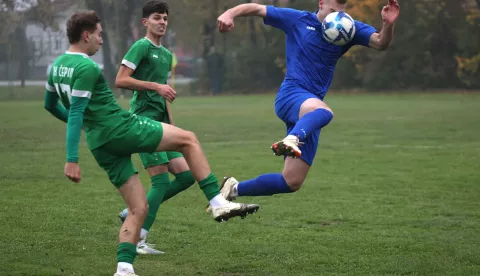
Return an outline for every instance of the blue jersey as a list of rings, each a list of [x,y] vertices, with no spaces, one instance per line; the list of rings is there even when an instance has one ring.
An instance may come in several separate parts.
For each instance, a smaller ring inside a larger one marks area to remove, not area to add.
[[[334,45],[325,40],[322,33],[322,24],[316,16],[316,13],[285,8],[279,8],[271,6],[267,6],[266,16],[264,20],[265,24],[281,29],[286,33],[286,59],[287,71],[283,85],[290,87],[293,83],[323,99],[327,92],[333,78],[335,67],[339,58],[351,47],[355,45],[359,45],[368,46],[371,35],[376,31],[373,27],[359,21],[355,21],[356,32],[351,42],[343,46]],[[283,92],[281,87],[279,93]]]

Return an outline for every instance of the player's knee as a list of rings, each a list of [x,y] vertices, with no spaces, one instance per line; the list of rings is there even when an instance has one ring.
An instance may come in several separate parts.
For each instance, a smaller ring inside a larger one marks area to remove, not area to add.
[[[333,110],[327,106],[326,106],[321,109],[324,109],[330,112],[331,114],[332,120],[334,116]]]
[[[148,212],[148,209],[149,207],[147,202],[143,203],[145,204],[139,204],[139,205],[134,207],[130,209],[129,214],[129,215],[136,216],[143,218],[145,218]]]
[[[299,190],[302,186],[304,181],[304,177],[300,177],[296,175],[284,175],[285,180],[287,184],[293,192],[295,192]]]
[[[328,107],[322,108],[323,113],[322,114],[327,121],[326,122],[327,125],[333,120],[334,116],[334,114],[332,110],[327,106]]]
[[[190,131],[186,131],[185,136],[185,140],[187,145],[190,145],[199,144],[198,138],[197,138],[196,134]]]
[[[179,134],[179,139],[176,140],[177,150],[177,151],[182,152],[187,147],[189,147],[196,144],[199,144],[197,136],[192,132],[191,131],[181,130],[182,132],[180,136]]]
[[[294,180],[296,181],[287,182],[288,185],[293,192],[299,191],[303,184],[303,181],[298,180]]]
[[[292,191],[295,192],[301,189],[303,184],[303,183],[305,180],[305,176],[301,175],[297,173],[287,172],[289,171],[284,171],[283,174],[284,179],[285,177],[285,181]]]
[[[158,165],[151,167],[147,167],[146,169],[150,176],[151,177],[165,173],[169,172],[168,171],[168,166],[165,164],[161,164],[163,165]]]

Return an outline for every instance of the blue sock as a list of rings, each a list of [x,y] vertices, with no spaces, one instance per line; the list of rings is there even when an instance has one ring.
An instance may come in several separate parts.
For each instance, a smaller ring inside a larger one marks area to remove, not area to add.
[[[327,125],[332,120],[333,116],[332,112],[326,109],[320,108],[306,114],[301,118],[297,122],[292,130],[287,135],[293,135],[298,136],[301,142],[305,140],[308,136],[316,130],[321,128]]]
[[[267,174],[261,175],[256,178],[249,180],[238,183],[237,190],[239,196],[264,196],[282,193],[291,193],[293,192],[286,182],[282,174],[278,173],[273,174]]]

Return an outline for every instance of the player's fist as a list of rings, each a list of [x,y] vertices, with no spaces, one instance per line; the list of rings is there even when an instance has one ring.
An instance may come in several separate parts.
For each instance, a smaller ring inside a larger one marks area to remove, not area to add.
[[[80,168],[78,164],[78,163],[71,162],[67,162],[65,166],[64,171],[65,176],[75,183],[79,183],[81,179]]]
[[[220,32],[230,32],[234,27],[233,16],[232,18],[231,14],[227,11],[218,17],[217,21],[217,25]]]
[[[175,100],[176,94],[176,92],[168,85],[158,84],[157,88],[156,89],[157,93],[159,94],[171,103]]]
[[[387,5],[383,7],[382,12],[381,11],[382,18],[385,24],[394,24],[398,17],[400,12],[400,7],[397,0],[388,0],[388,1]]]

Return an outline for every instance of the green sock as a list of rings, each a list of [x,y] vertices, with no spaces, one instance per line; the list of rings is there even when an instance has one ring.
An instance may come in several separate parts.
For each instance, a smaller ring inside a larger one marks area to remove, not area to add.
[[[214,174],[210,172],[210,175],[206,178],[200,181],[199,184],[200,187],[209,201],[220,193],[220,188],[217,180]]]
[[[195,180],[191,172],[192,171],[185,171],[175,175],[176,178],[170,183],[169,187],[164,196],[163,199],[162,203],[166,201],[177,194],[185,190],[191,186],[195,183]]]
[[[170,183],[169,175],[167,172],[162,174],[156,175],[151,178],[152,184],[151,188],[147,195],[147,201],[149,205],[149,209],[142,228],[149,231],[152,225],[155,220],[158,210]]]
[[[127,242],[123,242],[118,245],[117,254],[117,262],[123,262],[131,264],[133,264],[134,261],[137,254],[136,251],[136,245]]]

